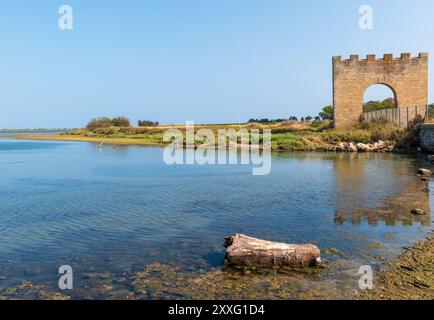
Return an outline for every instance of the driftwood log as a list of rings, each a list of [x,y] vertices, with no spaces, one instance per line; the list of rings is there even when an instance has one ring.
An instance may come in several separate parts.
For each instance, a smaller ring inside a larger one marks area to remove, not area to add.
[[[298,245],[272,242],[258,239],[239,234],[236,234],[225,239],[225,243],[226,253],[225,264],[232,266],[247,267],[268,267],[279,266],[302,267],[310,267],[315,266],[321,263],[320,255],[320,251],[317,246],[310,244],[302,244]]]

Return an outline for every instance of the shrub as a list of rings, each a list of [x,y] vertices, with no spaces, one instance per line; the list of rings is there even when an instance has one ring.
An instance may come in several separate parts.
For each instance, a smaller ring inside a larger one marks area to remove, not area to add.
[[[264,128],[264,126],[260,123],[254,122],[250,122],[244,127],[249,130],[259,129],[259,130]]]
[[[272,139],[272,149],[275,150],[284,150],[289,151],[294,150],[292,151],[303,150],[305,147],[305,143],[298,137],[293,134],[289,133],[285,133],[287,134],[273,134]]]
[[[424,119],[419,115],[416,117],[411,121],[410,121],[408,126],[400,136],[398,137],[397,142],[397,147],[402,149],[409,150],[414,150],[420,146],[418,135],[419,126],[424,123]]]
[[[121,117],[116,117],[112,119],[112,125],[116,127],[129,127],[131,126],[130,121],[128,118],[119,116]]]
[[[138,126],[141,127],[148,127],[159,126],[159,122],[155,122],[147,120],[139,120],[138,122]]]
[[[326,106],[321,110],[323,111],[319,113],[319,117],[323,120],[333,120],[334,118],[334,107],[330,105],[331,106]]]
[[[92,131],[99,128],[108,127],[112,126],[112,120],[109,118],[105,117],[101,117],[99,118],[95,118],[90,121],[87,125],[86,127],[87,129]]]
[[[368,143],[378,142],[379,140],[386,141],[395,141],[402,135],[402,131],[395,125],[389,122],[385,119],[380,119],[368,121],[365,121],[361,118],[354,128],[350,129],[336,129],[325,132],[322,137],[324,141],[333,144],[341,142]]]
[[[130,121],[128,118],[124,117],[116,117],[112,119],[111,119],[107,117],[101,117],[99,118],[95,118],[90,121],[87,125],[86,128],[91,131],[93,131],[101,128],[120,127],[130,127]]]
[[[317,131],[322,131],[331,129],[333,126],[333,121],[329,120],[321,120],[317,119],[313,121],[310,126]]]
[[[322,140],[328,143],[332,144],[336,144],[342,142],[365,143],[371,143],[371,137],[370,133],[366,130],[357,130],[351,129],[347,130],[343,129],[337,129],[325,132],[324,132],[322,136]]]
[[[387,109],[396,108],[397,106],[396,102],[394,98],[388,98],[382,101],[370,101],[364,104],[363,107],[363,111],[365,112],[369,112],[378,110]]]
[[[109,134],[108,137],[111,138],[125,138],[125,134],[121,133],[112,133],[114,134]]]
[[[119,132],[120,132],[121,128],[117,127],[108,127],[106,128],[100,128],[93,130],[93,132],[99,135],[108,135],[115,134]]]

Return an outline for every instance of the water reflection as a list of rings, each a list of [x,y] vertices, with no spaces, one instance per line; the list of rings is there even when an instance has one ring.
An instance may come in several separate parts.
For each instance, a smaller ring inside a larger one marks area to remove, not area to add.
[[[419,223],[423,226],[431,226],[429,182],[415,178],[415,167],[403,161],[387,161],[392,155],[381,155],[381,161],[369,161],[380,156],[374,154],[341,154],[333,158],[336,188],[335,194],[340,196],[336,199],[336,211],[334,219],[335,223],[340,224],[348,221],[354,224],[359,224],[366,220],[370,225],[377,225],[379,221],[383,221],[388,226],[393,226],[399,223],[409,227],[415,223]],[[374,199],[375,192],[374,187],[383,190],[390,189],[390,195],[384,198]],[[423,216],[415,216],[411,212],[415,207],[429,213]]]
[[[202,273],[212,270],[215,281],[228,286],[228,294],[237,298],[233,277],[225,279],[220,269],[224,255],[223,238],[235,232],[239,232],[274,241],[297,243],[315,243],[321,248],[336,248],[339,254],[324,257],[329,266],[332,259],[346,261],[345,270],[355,265],[375,263],[369,244],[374,241],[385,245],[373,256],[394,257],[403,246],[420,239],[429,228],[420,228],[415,222],[430,226],[430,216],[416,217],[409,212],[416,207],[429,211],[428,184],[415,177],[416,166],[412,158],[385,154],[287,153],[273,154],[272,170],[269,176],[252,176],[251,167],[239,165],[207,166],[168,166],[163,162],[162,148],[128,147],[77,143],[4,141],[0,141],[0,203],[0,277],[8,279],[0,282],[0,288],[22,280],[45,284],[51,290],[57,290],[57,266],[65,264],[71,265],[82,288],[89,288],[75,294],[78,299],[89,295],[93,289],[101,288],[86,274],[111,274],[110,282],[150,265],[153,273],[162,268],[169,279],[162,279],[176,293],[190,285],[190,279],[202,281]],[[279,295],[294,281],[292,275],[285,284],[280,276],[270,280],[268,287],[280,283],[276,297],[293,297],[292,291]],[[253,298],[264,278],[252,277],[251,289],[245,297]],[[316,281],[302,276],[300,287],[304,292],[308,282],[314,286]],[[192,270],[198,276],[192,277],[180,274]],[[240,277],[239,285],[243,286],[250,281]],[[143,280],[152,282],[157,280],[151,275]],[[338,272],[332,276],[341,279],[343,275]],[[118,285],[124,289],[131,286],[124,283]],[[385,232],[394,238],[384,238]],[[403,228],[402,224],[415,226]],[[263,290],[267,294],[273,290]]]

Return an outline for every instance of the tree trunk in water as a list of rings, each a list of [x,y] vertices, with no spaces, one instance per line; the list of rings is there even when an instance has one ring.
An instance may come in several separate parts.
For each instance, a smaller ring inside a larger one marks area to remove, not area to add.
[[[236,234],[231,237],[225,238],[225,243],[224,245],[227,250],[225,264],[233,266],[256,267],[290,266],[295,267],[310,267],[315,266],[321,263],[320,255],[320,251],[317,246],[310,244],[303,244],[299,245],[279,243],[261,240],[240,234]]]

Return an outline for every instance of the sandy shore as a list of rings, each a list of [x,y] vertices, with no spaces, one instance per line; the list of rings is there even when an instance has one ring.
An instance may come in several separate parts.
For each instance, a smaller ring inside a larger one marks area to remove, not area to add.
[[[149,139],[139,138],[115,138],[89,137],[69,135],[49,134],[13,134],[9,135],[1,135],[4,137],[22,140],[30,140],[53,141],[75,141],[80,142],[103,143],[109,145],[145,145],[152,146],[161,145],[161,142]]]
[[[27,140],[50,141],[66,141],[87,142],[108,145],[118,145],[131,146],[135,145],[146,146],[154,146],[156,147],[169,145],[164,143],[158,139],[142,138],[120,138],[98,137],[88,137],[76,135],[43,134],[13,134],[7,135],[8,134],[0,136],[3,137],[21,140]],[[248,145],[237,144],[237,148],[241,148],[254,149],[254,146]],[[262,150],[264,148],[260,147],[258,148]],[[305,150],[308,151],[313,151],[311,150]]]

